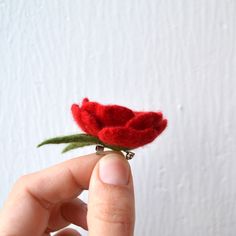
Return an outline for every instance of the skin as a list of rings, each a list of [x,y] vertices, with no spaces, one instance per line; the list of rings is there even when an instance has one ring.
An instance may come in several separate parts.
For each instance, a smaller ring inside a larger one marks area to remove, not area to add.
[[[134,194],[131,170],[128,163],[120,152],[104,152],[103,155],[92,154],[72,159],[38,172],[23,176],[14,185],[0,213],[0,236],[48,236],[52,232],[57,232],[56,236],[81,235],[76,230],[65,228],[71,223],[88,230],[90,236],[121,236],[133,236],[135,216],[134,203]],[[82,191],[89,189],[89,194],[88,205],[78,198]]]

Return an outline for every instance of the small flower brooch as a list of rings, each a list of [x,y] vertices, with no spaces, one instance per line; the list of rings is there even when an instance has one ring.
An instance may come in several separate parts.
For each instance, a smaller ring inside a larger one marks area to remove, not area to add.
[[[116,151],[122,151],[126,153],[126,159],[133,159],[134,154],[131,150],[145,145],[153,141],[163,132],[167,125],[167,120],[163,118],[162,112],[155,112],[133,111],[130,109],[123,106],[115,105],[102,105],[96,102],[89,101],[89,98],[84,98],[81,105],[73,104],[71,108],[72,114],[75,121],[78,125],[85,133],[56,137],[44,141],[37,146],[39,147],[46,144],[56,144],[67,143],[68,145],[63,149],[62,154],[70,150],[91,145],[96,145],[96,153],[101,154],[104,150],[105,147]]]

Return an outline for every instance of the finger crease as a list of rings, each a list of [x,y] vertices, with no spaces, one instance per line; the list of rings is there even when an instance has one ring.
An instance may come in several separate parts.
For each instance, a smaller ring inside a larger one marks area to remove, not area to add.
[[[79,183],[73,173],[70,168],[66,169],[68,170],[70,177],[73,182],[77,187],[79,189],[82,191],[86,189],[80,184]]]
[[[28,189],[26,187],[26,191],[30,197],[34,199],[35,201],[39,203],[42,208],[48,211],[51,209],[54,204],[54,203],[48,201],[44,199],[38,197]]]

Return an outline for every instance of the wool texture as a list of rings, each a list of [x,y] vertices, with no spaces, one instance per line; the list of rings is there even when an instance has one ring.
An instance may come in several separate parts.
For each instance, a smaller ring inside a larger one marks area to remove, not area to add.
[[[129,148],[131,149],[140,147],[152,142],[163,132],[167,125],[167,119],[165,119],[160,111],[156,112],[151,111],[149,112],[143,112],[133,111],[130,109],[123,106],[115,105],[103,105],[96,102],[91,102],[88,98],[84,98],[81,105],[73,104],[71,108],[72,114],[75,121],[83,131],[98,138],[103,142],[109,145],[111,145]]]

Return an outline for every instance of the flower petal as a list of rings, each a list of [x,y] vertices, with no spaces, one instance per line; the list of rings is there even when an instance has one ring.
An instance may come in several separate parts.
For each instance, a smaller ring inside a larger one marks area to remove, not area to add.
[[[158,135],[159,135],[164,131],[167,126],[168,122],[167,119],[163,119],[159,124],[158,128],[156,130],[158,131]]]
[[[142,130],[138,130],[128,127],[114,127],[110,128],[103,128],[98,134],[98,138],[102,141],[107,144],[112,145],[129,148],[136,148],[142,146],[151,142],[158,136],[158,131],[154,129],[150,128]]]
[[[82,130],[89,134],[96,136],[97,136],[97,133],[101,130],[101,126],[98,121],[94,118],[95,117],[88,112],[89,111],[84,110],[77,105],[78,104],[73,104],[71,108],[71,109],[74,119],[79,126],[80,126]]]
[[[80,108],[77,104],[73,104],[71,107],[71,111],[74,119],[76,123],[80,126],[80,118],[79,120],[80,114]]]
[[[126,124],[126,127],[130,127],[138,130],[142,130],[147,128],[151,128],[158,129],[161,123],[163,116],[161,112],[140,112],[142,113],[135,114],[137,115]]]
[[[109,126],[124,126],[130,119],[134,117],[134,115],[133,111],[125,107],[120,106],[116,105],[108,105],[104,106],[100,105],[97,108],[97,110],[96,115],[106,127]]]
[[[94,116],[96,120],[100,120],[99,121],[104,127],[111,126],[124,126],[130,119],[134,117],[134,115],[133,111],[125,107],[117,105],[102,105],[96,102],[90,102],[86,99],[84,99],[83,102],[82,109],[83,109],[89,112],[90,114]]]
[[[85,99],[87,98],[83,99],[82,105],[81,107],[82,109],[87,111],[91,114],[95,116],[96,115],[96,111],[99,104],[96,102],[91,102],[87,99]]]
[[[83,99],[82,104],[82,105],[90,101],[89,100],[87,97]]]

